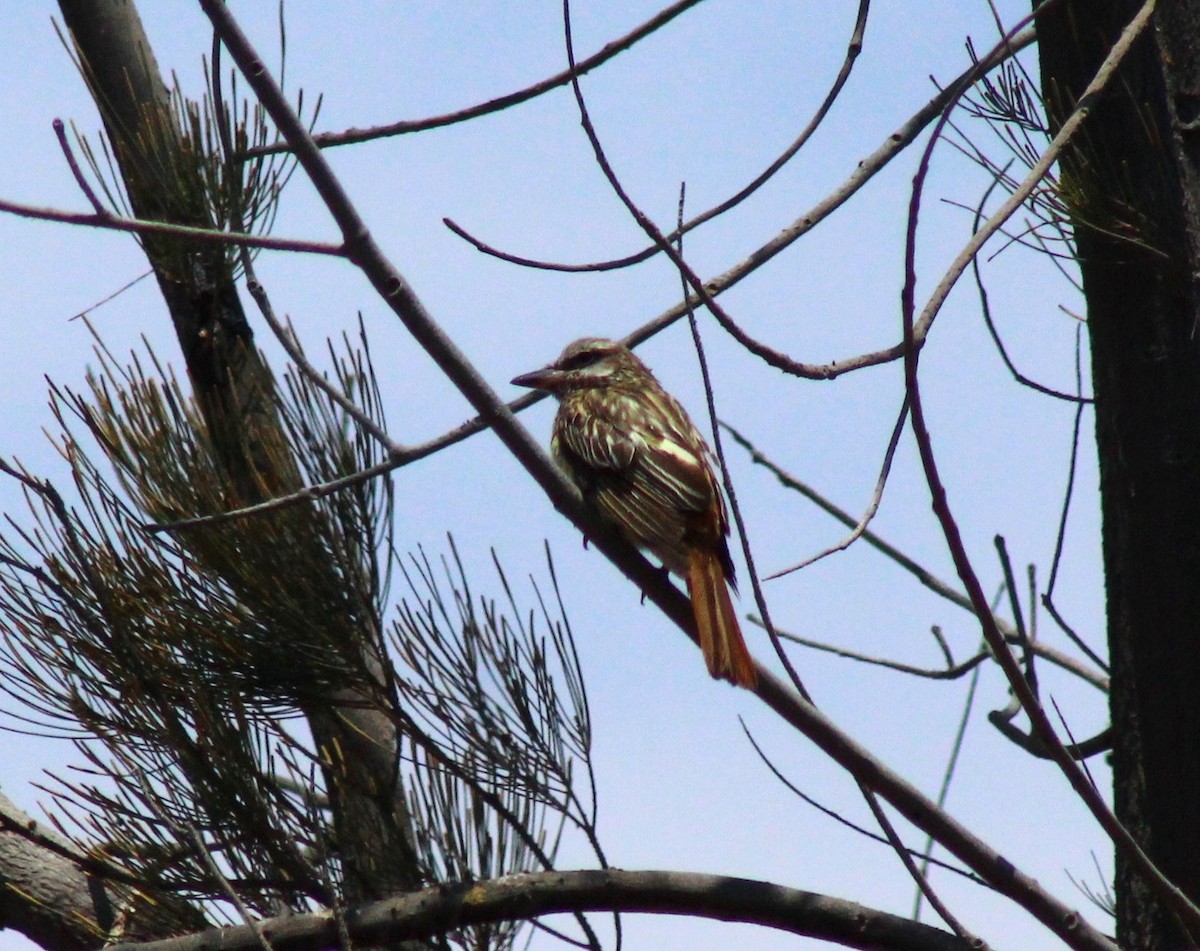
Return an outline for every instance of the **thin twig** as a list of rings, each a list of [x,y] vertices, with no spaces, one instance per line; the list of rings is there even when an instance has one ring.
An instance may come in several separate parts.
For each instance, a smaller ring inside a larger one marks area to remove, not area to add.
[[[96,213],[71,212],[25,204],[0,198],[0,213],[8,213],[27,218],[140,234],[160,234],[176,236],[202,243],[232,245],[342,257],[348,256],[344,245],[331,243],[216,230],[164,222],[118,216],[106,210]]]
[[[157,813],[159,819],[189,837],[207,869],[219,884],[226,897],[233,903],[245,926],[253,930],[258,939],[259,947],[264,951],[275,951],[265,933],[260,921],[255,918],[236,890],[223,873],[211,854],[200,833],[191,825],[181,827],[162,814]],[[153,795],[147,792],[146,801],[150,803],[155,802]]]
[[[153,269],[149,269],[99,300],[73,315],[70,319],[72,321],[85,318],[93,311],[110,302],[146,278],[154,274]]]
[[[261,314],[294,365],[335,404],[381,445],[391,457],[402,455],[407,448],[393,441],[379,423],[347,397],[310,363],[291,332],[275,314],[264,287],[257,281],[248,249],[242,249],[242,264],[247,280],[247,289],[259,308]]]
[[[909,404],[907,397],[902,401],[901,409],[893,428],[871,499],[866,509],[849,534],[840,541],[792,566],[773,573],[765,579],[773,580],[803,569],[837,552],[845,550],[866,533],[868,526],[873,519],[879,508],[901,434],[904,430],[908,415]]]
[[[864,653],[802,636],[785,630],[779,630],[779,636],[798,645],[837,657],[930,680],[955,680],[970,672],[992,656],[990,650],[981,650],[959,663],[949,659],[944,667],[929,668]],[[1108,678],[1087,667],[1078,660],[1043,642],[1033,642],[1028,646],[1037,656],[1073,675],[1104,693],[1110,688]],[[1005,641],[1015,644],[1019,642],[1014,635],[1008,634]],[[758,619],[751,615],[750,621],[758,624]]]
[[[1054,759],[1054,754],[1036,734],[1024,732],[1011,722],[1010,710],[1013,715],[1021,710],[1020,704],[1014,700],[1010,707],[1000,711],[994,711],[988,714],[988,720],[1004,737],[1025,752],[1037,758],[1049,761]],[[1114,737],[1112,726],[1103,728],[1097,735],[1079,742],[1068,742],[1063,744],[1063,748],[1071,759],[1084,766],[1088,758],[1112,750]]]
[[[1108,666],[1098,655],[1062,618],[1054,604],[1053,597],[1064,548],[1068,520],[1074,489],[1081,435],[1082,421],[1084,407],[1081,403],[1076,409],[1072,433],[1071,448],[1066,481],[1047,590],[1042,598],[1042,604],[1064,633],[1098,666],[1107,672]],[[1075,371],[1077,392],[1082,390],[1082,326],[1077,324],[1075,346]]]
[[[702,0],[678,0],[627,34],[609,42],[596,53],[580,62],[575,73],[565,70],[520,90],[449,113],[418,120],[408,120],[362,129],[351,129],[344,132],[313,134],[313,141],[322,149],[444,127],[494,113],[529,100],[567,84],[573,76],[586,74],[655,32],[697,4]],[[245,157],[289,151],[292,146],[286,141],[246,150]]]
[[[840,94],[862,49],[869,12],[870,0],[859,0],[858,10],[841,68],[822,102],[809,122],[792,143],[758,175],[733,195],[686,222],[680,219],[668,240],[677,242],[681,237],[703,224],[723,214],[744,201],[765,184],[794,157],[819,127]],[[627,267],[647,260],[661,251],[656,243],[632,254],[609,261],[577,265],[540,261],[503,252],[484,242],[447,217],[443,222],[453,232],[484,253],[512,263],[531,268],[566,272],[589,272],[613,270]],[[584,74],[585,61],[579,65],[576,75]]]
[[[390,459],[359,471],[325,482],[306,486],[292,493],[270,499],[256,504],[212,514],[159,523],[143,523],[142,529],[149,532],[170,532],[183,531],[199,527],[217,525],[244,518],[248,518],[310,502],[384,475],[403,464]]]
[[[915,179],[910,207],[902,307],[905,344],[905,378],[912,405],[912,423],[932,502],[955,566],[973,604],[983,632],[1016,697],[1021,701],[1035,733],[1040,737],[1076,793],[1123,855],[1181,920],[1188,931],[1200,934],[1200,909],[1161,873],[1130,833],[1115,817],[1102,796],[1064,747],[997,628],[966,550],[939,474],[924,413],[917,374],[918,348],[914,332],[915,232],[923,182],[933,145],[941,132],[941,124],[934,133]],[[1097,97],[1135,40],[1152,20],[1156,0],[1146,0],[1109,52],[1101,66],[1033,171],[1043,175],[1088,115]],[[1013,211],[1036,182],[1031,176],[971,240],[949,268],[924,309],[921,320],[933,318],[971,256]]]
[[[781,770],[766,754],[752,734],[743,719],[739,716],[739,722],[747,739],[762,762],[781,784],[801,800],[835,822],[873,842],[884,845],[889,844],[883,836],[849,819],[807,794],[786,776]],[[906,851],[946,871],[956,874],[973,883],[987,888],[991,888],[988,882],[967,870],[935,858],[929,855],[916,852],[906,847]]]
[[[476,417],[428,441],[410,446],[397,446],[390,451],[388,459],[368,468],[326,482],[309,485],[287,495],[273,498],[260,503],[218,513],[165,523],[149,523],[143,526],[148,531],[171,531],[223,523],[305,503],[364,482],[423,459],[489,428],[482,417]],[[516,414],[546,395],[530,393],[505,404],[510,412]]]
[[[649,562],[589,515],[580,497],[435,322],[408,285],[372,240],[370,233],[315,144],[224,3],[219,0],[200,0],[201,7],[277,127],[286,139],[347,240],[350,256],[405,325],[540,485],[556,507],[592,537],[593,543],[679,627],[695,639],[694,623],[686,597]],[[782,718],[806,736],[843,768],[878,792],[918,827],[935,834],[944,847],[1031,913],[1071,947],[1083,951],[1112,951],[1112,942],[964,826],[940,810],[923,793],[871,755],[821,713],[759,664],[757,695]]]
[[[1064,401],[1089,405],[1093,400],[1078,394],[1069,394],[1044,385],[1026,376],[1016,367],[1001,338],[992,316],[989,298],[982,276],[978,255],[970,260],[984,323],[1003,362],[1017,382],[1038,392]],[[973,212],[972,233],[978,232],[984,208],[992,190],[1001,182],[1001,177],[996,175]]]
[[[1038,686],[1032,653],[1030,649],[1032,638],[1025,622],[1024,613],[1021,609],[1019,594],[1015,581],[1015,576],[1004,537],[997,534],[993,540],[1000,560],[1011,611],[1013,616],[1017,634],[1016,644],[1022,651],[1025,680],[1034,696],[1038,697]]]
[[[813,367],[798,362],[747,335],[716,301],[714,293],[685,262],[662,232],[630,197],[609,161],[589,116],[578,80],[573,80],[572,84],[583,128],[592,147],[597,164],[614,192],[636,222],[686,278],[698,298],[724,329],[749,351],[777,369],[804,378],[812,377]],[[913,337],[918,346],[923,342],[939,308],[928,308],[914,327]],[[564,21],[567,34],[568,55],[571,57],[569,0],[564,0]],[[905,353],[905,343],[897,345],[893,359]],[[1032,13],[1021,22],[1022,26],[1033,17]],[[950,99],[947,109],[957,100],[956,96]],[[946,120],[944,115],[939,129]],[[1001,42],[1007,44],[1008,38]]]
[[[952,780],[963,748],[966,731],[974,705],[974,700],[979,680],[980,670],[977,666],[970,677],[962,711],[938,794],[937,801],[939,808],[945,808]],[[922,871],[927,875],[935,842],[931,837],[927,837],[925,847],[922,854]],[[915,892],[912,916],[914,920],[920,920],[923,891],[919,889]]]
[[[107,210],[99,199],[88,180],[83,174],[65,133],[65,126],[62,120],[56,117],[52,122],[52,127],[71,172],[77,184],[98,215],[107,215]]]
[[[1063,123],[1055,137],[1032,166],[1026,176],[985,223],[975,231],[945,272],[930,296],[920,316],[914,322],[914,338],[918,343],[925,338],[919,330],[931,323],[961,275],[987,241],[994,235],[1025,201],[1047,174],[1089,114],[1094,103],[1128,49],[1153,12],[1154,0],[1149,0],[1130,25],[1137,27],[1131,33],[1128,29],[1113,47],[1090,84],[1079,98],[1073,112]],[[939,139],[942,122],[934,132],[926,152]]]
[[[926,875],[913,859],[911,852],[899,837],[891,821],[887,816],[873,791],[860,783],[860,789],[877,822],[883,831],[894,852],[899,858],[918,888],[936,912],[957,935],[970,947],[979,951],[987,951],[987,944],[970,932],[951,911],[933,888]]]

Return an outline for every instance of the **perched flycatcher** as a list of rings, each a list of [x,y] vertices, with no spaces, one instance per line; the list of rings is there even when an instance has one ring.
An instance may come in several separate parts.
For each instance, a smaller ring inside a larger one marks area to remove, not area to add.
[[[750,689],[757,683],[756,669],[745,644],[727,585],[737,586],[728,547],[729,522],[707,444],[680,404],[663,389],[649,369],[627,347],[608,339],[584,338],[569,345],[556,361],[543,369],[516,377],[511,383],[548,391],[560,401],[551,439],[552,455],[588,501],[632,543],[654,554],[668,569],[686,580],[700,643],[710,675]]]

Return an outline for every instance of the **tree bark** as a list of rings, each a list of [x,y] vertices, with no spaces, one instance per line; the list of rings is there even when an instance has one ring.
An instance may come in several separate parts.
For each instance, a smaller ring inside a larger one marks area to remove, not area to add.
[[[149,901],[127,885],[117,884],[103,874],[101,859],[79,854],[75,846],[19,809],[0,793],[0,929],[11,928],[42,947],[56,951],[90,951],[110,940],[138,941],[194,932],[206,926],[204,916],[181,900]]]
[[[253,341],[224,248],[171,236],[142,239],[174,324],[197,400],[232,487],[230,504],[248,504],[303,487],[277,413],[274,380]],[[362,646],[363,683],[318,700],[304,710],[321,756],[349,903],[381,898],[422,885],[414,856],[409,815],[398,772],[398,733],[388,716],[377,630],[355,632],[353,642]],[[214,228],[200,189],[188,177],[195,158],[171,111],[168,95],[133,0],[61,0],[60,5],[117,158],[133,212],[139,217]],[[293,563],[291,553],[281,552],[282,563]]]
[[[1084,134],[1062,161],[1063,194],[1070,204],[1088,314],[1100,473],[1109,647],[1112,666],[1111,709],[1115,743],[1112,758],[1116,814],[1155,862],[1194,902],[1200,899],[1200,652],[1196,648],[1200,611],[1200,379],[1196,277],[1199,273],[1195,120],[1200,113],[1196,66],[1200,27],[1194,3],[1159,2],[1154,36],[1142,36],[1088,119]],[[1037,23],[1043,88],[1052,122],[1063,119],[1126,22],[1142,4],[1139,0],[1065,0]],[[1187,936],[1119,853],[1116,858],[1117,938],[1122,949],[1172,949],[1196,944],[1200,935]]]
[[[761,881],[688,872],[606,869],[513,874],[499,879],[438,887],[358,908],[343,922],[352,944],[389,942],[400,936],[434,937],[456,928],[570,912],[611,911],[690,916],[747,923],[833,943],[840,947],[878,951],[971,951],[979,946],[946,930],[841,899]],[[297,915],[260,922],[261,932],[242,925],[145,945],[115,945],[110,951],[259,951],[265,938],[276,951],[323,951],[339,944],[339,923],[327,915]]]

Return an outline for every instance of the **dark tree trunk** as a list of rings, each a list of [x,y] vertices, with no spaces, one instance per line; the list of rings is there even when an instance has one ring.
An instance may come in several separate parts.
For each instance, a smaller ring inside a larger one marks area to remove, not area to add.
[[[1143,34],[1102,96],[1063,165],[1064,194],[1070,201],[1088,311],[1100,472],[1112,692],[1114,798],[1117,815],[1167,876],[1194,901],[1200,900],[1200,536],[1200,363],[1196,277],[1199,273],[1194,121],[1200,116],[1200,73],[1196,68],[1200,29],[1193,3],[1160,2],[1153,34]],[[1066,0],[1038,24],[1043,87],[1053,120],[1064,118],[1125,25],[1142,4],[1139,0]],[[1176,949],[1200,943],[1200,935],[1188,936],[1118,854],[1116,863],[1117,933],[1122,949]]]
[[[226,468],[233,501],[249,503],[301,489],[300,477],[277,414],[274,379],[257,350],[235,287],[233,269],[223,247],[170,236],[142,239],[167,305],[210,436]],[[398,733],[388,716],[377,630],[354,631],[353,642],[362,646],[362,683],[316,699],[304,710],[321,753],[348,902],[377,899],[422,886],[414,857],[408,809],[399,780]],[[59,0],[115,153],[132,209],[138,217],[213,228],[203,190],[194,179],[195,157],[170,108],[168,95],[133,0]],[[336,584],[332,563],[321,579],[293,577],[294,584]],[[294,563],[290,552],[281,552],[281,564]],[[306,564],[320,559],[314,550]]]

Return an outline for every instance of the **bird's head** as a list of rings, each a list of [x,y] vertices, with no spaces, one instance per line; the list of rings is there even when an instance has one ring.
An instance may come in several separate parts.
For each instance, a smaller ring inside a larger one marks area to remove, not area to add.
[[[648,369],[630,350],[620,343],[605,338],[583,338],[568,345],[556,361],[541,369],[513,378],[512,384],[544,390],[559,396],[574,390],[605,387],[638,381],[649,375]]]

